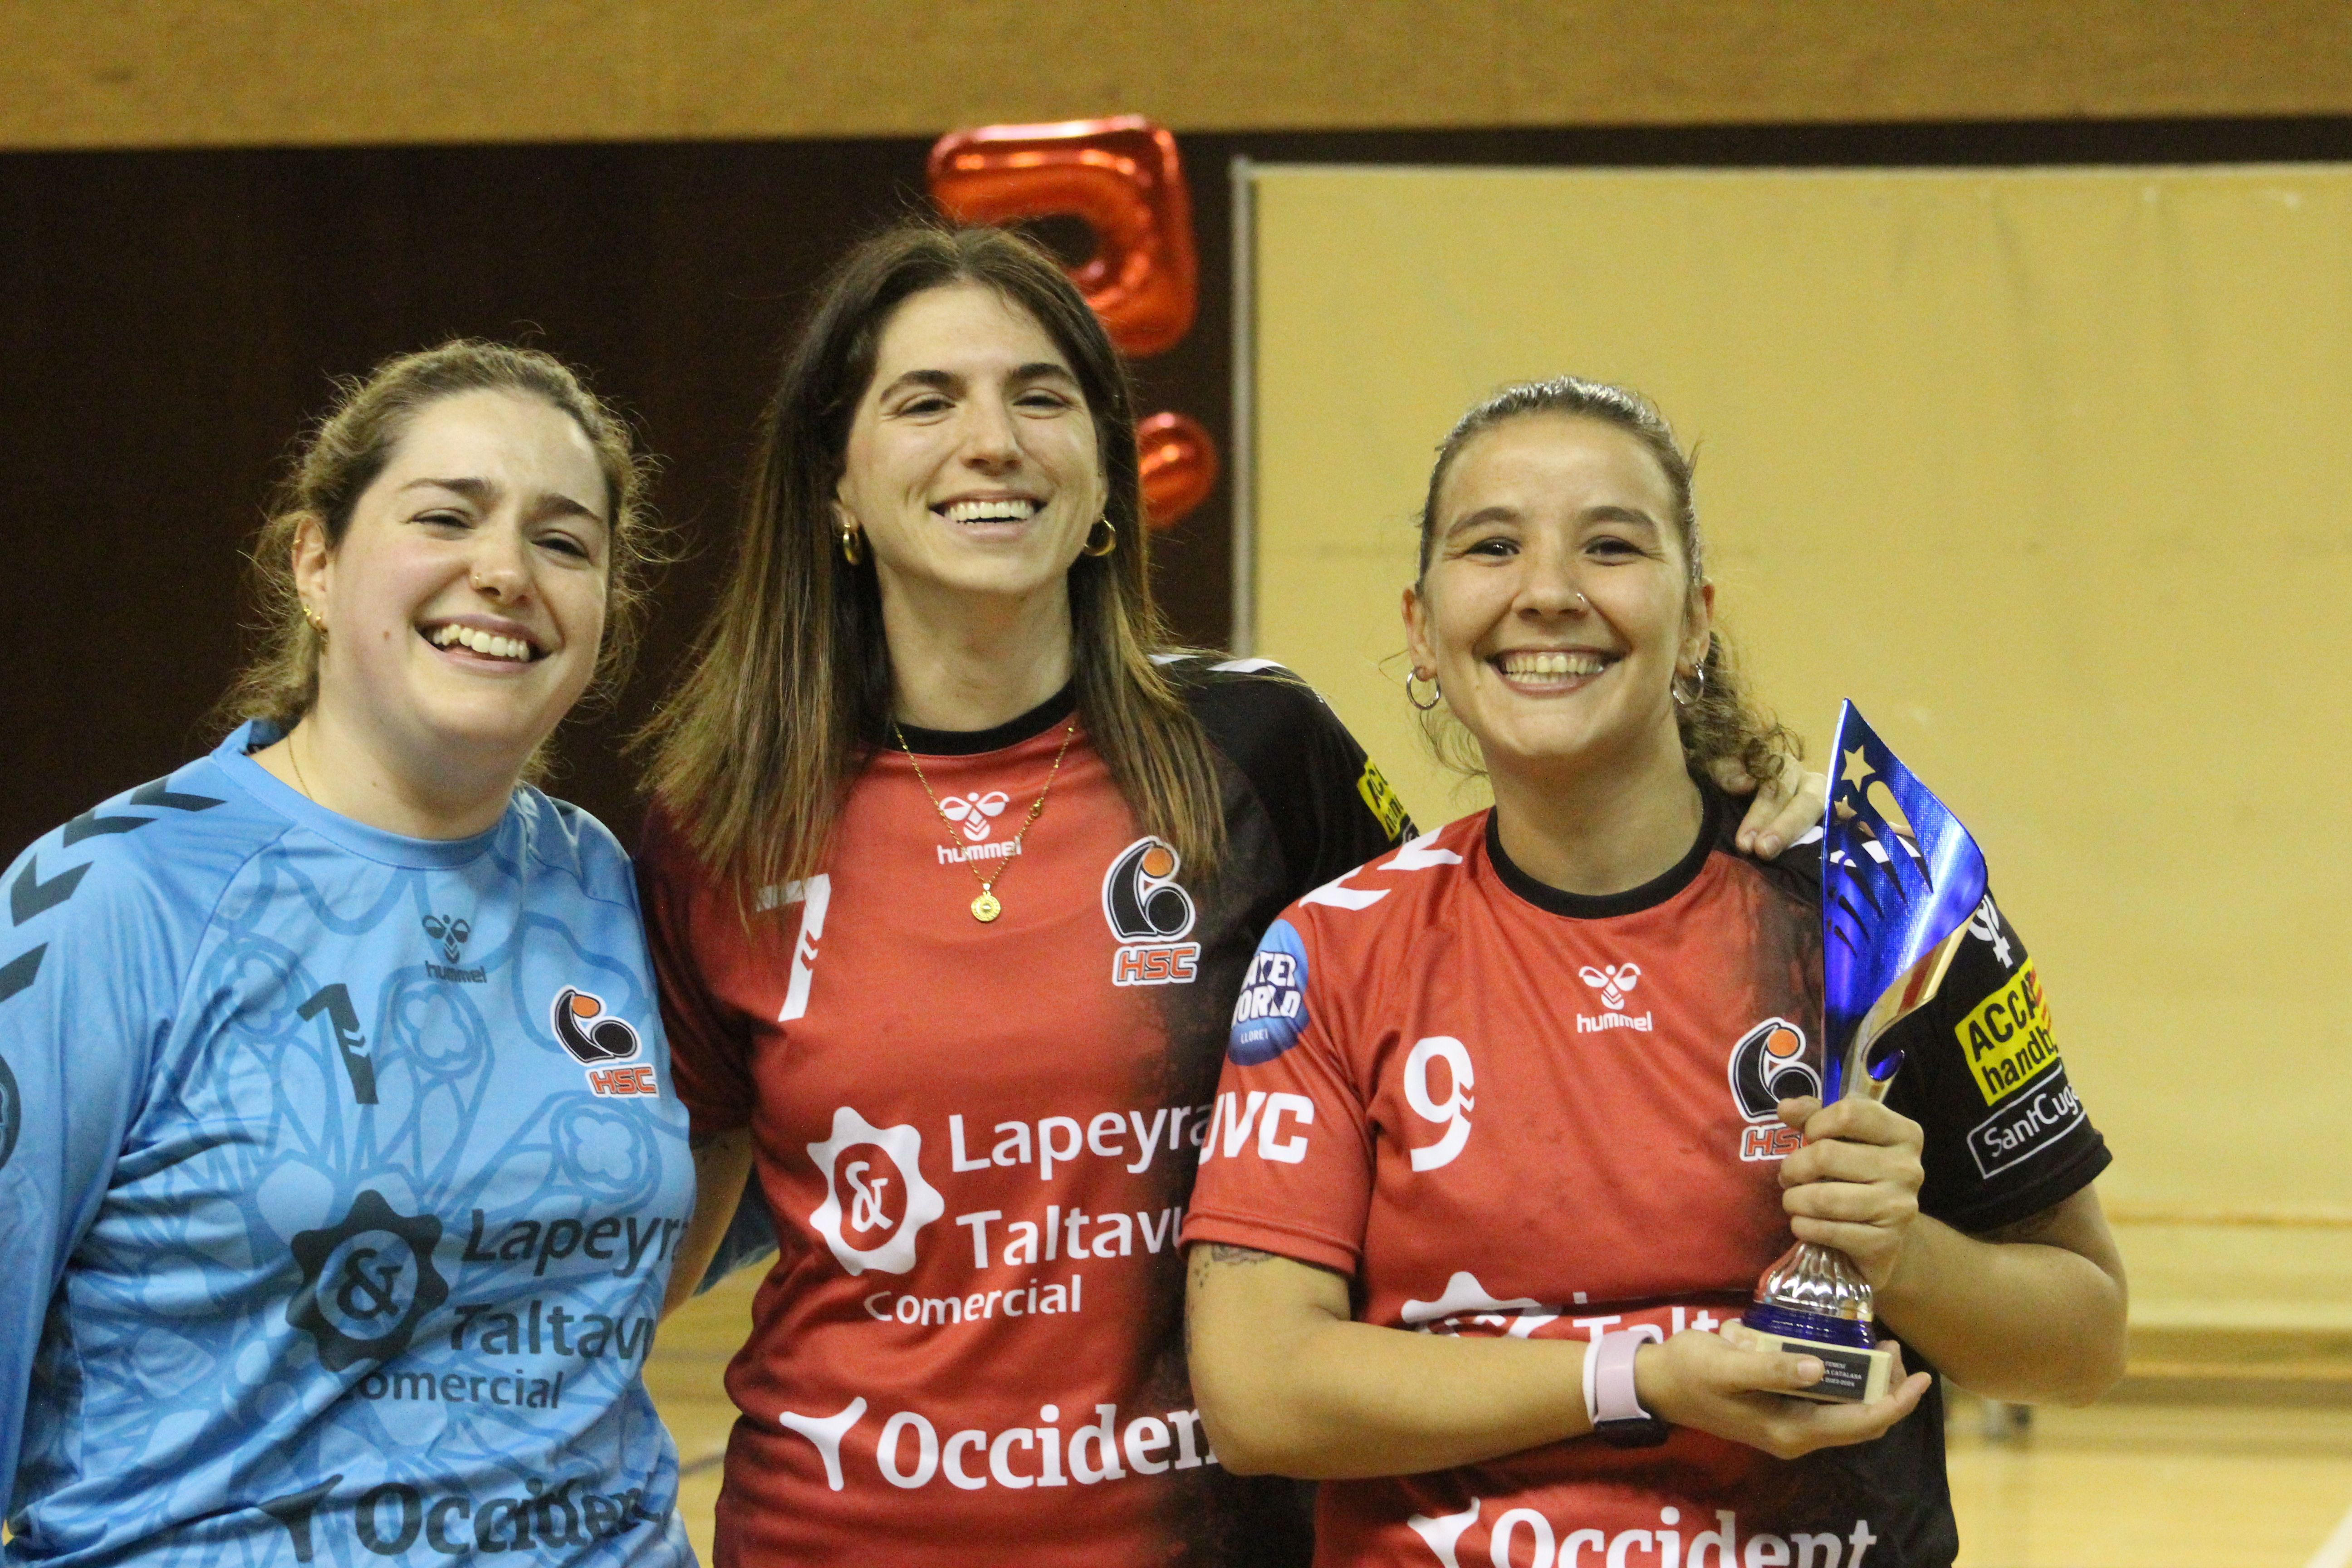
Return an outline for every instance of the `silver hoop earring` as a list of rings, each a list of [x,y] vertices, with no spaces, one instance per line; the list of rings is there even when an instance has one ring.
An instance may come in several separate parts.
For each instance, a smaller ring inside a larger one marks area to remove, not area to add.
[[[1416,669],[1409,671],[1404,683],[1408,701],[1417,710],[1424,712],[1433,710],[1443,699],[1442,689],[1435,677]],[[1429,688],[1428,699],[1424,702],[1414,689],[1414,683],[1416,679],[1425,681]]]
[[[1688,678],[1692,683],[1689,695],[1685,696],[1679,681],[1682,678],[1678,671],[1676,679],[1670,683],[1670,693],[1676,706],[1686,708],[1703,699],[1706,683],[1706,671],[1703,666],[1694,669]]]

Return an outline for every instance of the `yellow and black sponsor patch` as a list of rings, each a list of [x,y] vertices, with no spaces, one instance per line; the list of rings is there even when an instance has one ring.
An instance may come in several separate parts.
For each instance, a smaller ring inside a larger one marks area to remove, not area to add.
[[[2005,985],[1973,1010],[1956,1026],[1956,1036],[1988,1105],[1996,1104],[2060,1061],[2044,994],[2032,960],[2028,958]]]
[[[1406,808],[1375,764],[1368,759],[1357,784],[1360,795],[1392,841],[1399,839],[1408,818]]]

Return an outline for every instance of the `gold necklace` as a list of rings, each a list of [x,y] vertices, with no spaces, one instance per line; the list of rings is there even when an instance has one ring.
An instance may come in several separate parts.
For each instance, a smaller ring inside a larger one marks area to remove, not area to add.
[[[996,858],[994,872],[983,874],[977,864],[968,858],[962,861],[980,882],[981,890],[969,906],[974,918],[983,924],[995,921],[1002,912],[1003,905],[992,889],[1019,852],[1027,831],[1039,819],[1075,733],[1076,720],[1073,716],[1045,784],[1006,854]],[[954,830],[954,821],[948,816],[894,717],[891,722],[893,733],[940,819]],[[960,859],[964,847],[950,841],[950,847],[958,851]]]

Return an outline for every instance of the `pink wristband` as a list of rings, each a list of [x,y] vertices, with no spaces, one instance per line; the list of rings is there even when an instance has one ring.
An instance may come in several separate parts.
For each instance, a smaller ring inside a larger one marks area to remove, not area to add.
[[[1585,1357],[1584,1385],[1588,1417],[1595,1427],[1604,1421],[1649,1420],[1653,1415],[1640,1404],[1635,1386],[1634,1357],[1649,1336],[1628,1331],[1603,1334]]]

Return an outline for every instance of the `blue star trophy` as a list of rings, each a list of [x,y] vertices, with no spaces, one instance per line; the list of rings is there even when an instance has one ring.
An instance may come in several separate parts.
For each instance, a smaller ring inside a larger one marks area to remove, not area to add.
[[[1985,860],[1966,828],[1894,755],[1848,700],[1842,708],[1834,749],[1840,771],[1824,821],[1822,893],[1824,1013],[1822,1037],[1823,1100],[1882,1099],[1903,1058],[1900,1049],[1878,1049],[1888,1029],[1934,997],[1987,886]],[[1890,1380],[1892,1354],[1874,1347],[1872,1289],[1845,1254],[1828,1247],[1800,1241],[1764,1274],[1742,1321],[1782,1350],[1817,1356],[1826,1368],[1822,1380],[1801,1396],[1827,1402],[1861,1402],[1883,1397]]]

